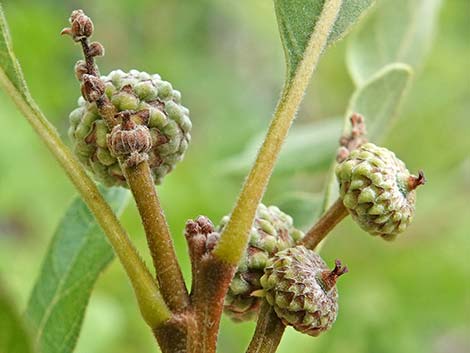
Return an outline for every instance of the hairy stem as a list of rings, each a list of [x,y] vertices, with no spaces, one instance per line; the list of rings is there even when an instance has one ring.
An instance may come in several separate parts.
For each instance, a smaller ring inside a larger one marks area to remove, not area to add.
[[[144,161],[135,166],[125,167],[125,175],[137,205],[145,231],[148,244],[151,254],[161,292],[170,309],[176,311],[183,311],[189,304],[189,297],[177,259],[170,233],[154,184],[149,166],[148,161]]]
[[[338,223],[342,220],[349,214],[343,203],[341,199],[338,198],[331,206],[321,217],[316,223],[305,235],[301,242],[304,246],[312,250],[314,250],[318,245]]]
[[[268,131],[254,164],[244,184],[229,221],[222,234],[219,242],[213,253],[230,264],[237,265],[246,247],[250,229],[252,225],[257,207],[263,195],[282,146],[302,99],[310,79],[317,65],[322,52],[326,44],[330,32],[334,24],[342,2],[341,0],[330,0],[325,2],[324,7],[305,52],[304,58],[300,63],[292,80],[288,81],[285,86]]]
[[[252,225],[258,205],[263,195],[283,143],[300,104],[309,81],[318,62],[336,18],[342,2],[341,0],[327,0],[307,47],[303,59],[299,64],[292,79],[287,81],[266,136],[257,157],[256,161],[245,182],[239,196],[228,223],[221,235],[219,241],[207,262],[211,266],[201,267],[199,280],[203,283],[198,283],[192,299],[198,324],[198,333],[189,344],[191,353],[212,353],[216,351],[217,334],[223,307],[224,299],[229,285],[238,264],[245,250],[249,236],[249,231]]]
[[[275,352],[281,340],[285,327],[285,326],[278,317],[270,304],[265,300],[264,300],[260,310],[259,315],[254,335],[246,352],[249,353],[271,353]]]
[[[69,177],[108,238],[125,270],[133,286],[140,309],[146,322],[152,327],[158,327],[170,318],[171,313],[167,307],[152,276],[143,262],[124,229],[110,207],[103,198],[95,184],[86,173],[84,169],[60,138],[57,132],[28,95],[22,95],[11,82],[2,69],[0,69],[0,84],[45,143]]]
[[[188,336],[188,353],[215,353],[220,322],[226,291],[230,283],[236,268],[228,264],[213,256],[210,256],[201,260],[197,268],[195,284],[191,297],[196,327]]]

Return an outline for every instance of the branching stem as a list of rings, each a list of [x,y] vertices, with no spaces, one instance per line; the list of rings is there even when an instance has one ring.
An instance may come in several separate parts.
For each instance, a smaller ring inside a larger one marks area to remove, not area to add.
[[[312,250],[314,250],[318,245],[329,233],[335,226],[349,214],[343,203],[341,199],[337,199],[327,211],[321,217],[316,223],[305,235],[301,242],[304,246]]]
[[[190,338],[191,353],[214,353],[216,349],[217,335],[223,308],[223,302],[232,277],[245,250],[257,208],[260,202],[273,170],[283,143],[304,95],[305,91],[325,46],[342,4],[342,0],[327,0],[324,4],[323,11],[318,19],[302,60],[298,65],[293,76],[286,81],[282,94],[266,136],[257,156],[255,163],[248,176],[243,186],[228,223],[221,235],[218,243],[207,262],[206,269],[201,268],[202,275],[198,279],[204,283],[198,283],[197,289],[192,298],[198,325],[198,334]],[[265,320],[261,317],[259,322]]]
[[[108,238],[125,270],[134,288],[140,309],[146,322],[153,327],[158,327],[170,318],[171,314],[166,305],[153,278],[130,240],[126,232],[109,206],[103,198],[95,184],[87,174],[79,162],[60,138],[56,130],[31,100],[26,101],[24,96],[20,93],[0,68],[0,84],[45,143],[67,174]]]

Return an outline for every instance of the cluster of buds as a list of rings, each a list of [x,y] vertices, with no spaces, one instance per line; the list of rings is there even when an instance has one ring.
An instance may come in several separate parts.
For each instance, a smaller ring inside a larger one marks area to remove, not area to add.
[[[225,300],[224,311],[229,316],[235,321],[246,321],[256,319],[262,300],[252,295],[252,293],[261,288],[260,279],[270,258],[279,251],[286,249],[293,246],[303,238],[304,234],[294,226],[292,217],[283,212],[276,206],[266,206],[261,203],[258,207],[253,225],[250,232],[250,237],[248,246],[229,287]],[[227,223],[229,217],[227,216],[222,219],[218,229],[221,233]]]
[[[337,162],[342,162],[349,156],[350,152],[358,148],[363,144],[367,142],[366,136],[366,128],[363,116],[357,113],[355,113],[350,116],[351,129],[350,133],[345,134],[340,138],[339,142],[340,146],[337,151],[337,155],[336,156]]]
[[[69,19],[69,24],[70,22],[71,27],[64,28],[61,33],[62,34],[70,35],[75,42],[78,42],[84,39],[87,39],[92,36],[94,30],[94,26],[92,21],[82,10],[78,9],[73,11]]]
[[[190,141],[191,122],[189,118],[189,110],[181,104],[181,95],[168,81],[163,81],[157,73],[153,75],[135,70],[126,73],[118,69],[105,76],[100,76],[98,68],[94,61],[95,57],[104,55],[104,48],[99,42],[88,43],[93,31],[93,22],[82,10],[75,10],[70,17],[70,27],[63,30],[62,34],[70,35],[74,41],[81,43],[85,60],[79,60],[75,66],[76,77],[81,83],[81,92],[83,98],[79,99],[79,107],[70,114],[71,125],[69,135],[73,143],[73,149],[79,159],[97,180],[109,186],[116,185],[127,186],[122,166],[135,166],[143,161],[148,161],[155,183],[160,183],[165,175],[173,169],[177,162],[182,159]]]

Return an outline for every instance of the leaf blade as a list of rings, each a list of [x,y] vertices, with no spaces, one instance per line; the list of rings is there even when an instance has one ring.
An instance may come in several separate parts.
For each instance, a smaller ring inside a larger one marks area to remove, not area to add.
[[[72,352],[78,338],[86,307],[94,284],[99,275],[114,257],[113,251],[95,220],[82,200],[78,198],[70,206],[55,233],[27,307],[26,315],[35,329],[35,342],[43,353],[65,353]],[[126,205],[129,193],[126,189],[112,188],[103,191],[103,195],[117,214],[121,213]]]
[[[324,2],[316,0],[274,0],[275,10],[282,42],[286,58],[287,72],[287,78],[289,82],[295,74],[297,68],[303,57],[309,41],[321,12],[323,8]],[[327,45],[330,45],[344,36],[351,27],[374,2],[374,0],[349,0],[342,3],[338,16],[328,39]]]
[[[392,123],[397,114],[403,98],[411,82],[413,75],[413,69],[408,65],[397,63],[387,65],[372,77],[360,87],[355,92],[351,98],[345,117],[345,128],[350,126],[349,118],[353,112],[361,114],[366,118],[368,138],[371,141],[380,141],[386,133],[388,128]]]
[[[437,18],[443,0],[384,0],[376,10],[361,26],[353,38],[347,52],[347,62],[349,70],[356,84],[363,83],[384,66],[393,62],[401,62],[409,65],[416,69],[422,62],[430,47]]]
[[[2,3],[0,6],[0,66],[6,75],[23,97],[29,101],[30,95],[19,63],[14,53],[11,37],[3,9]]]
[[[324,121],[311,123],[292,127],[280,155],[274,171],[274,175],[286,174],[290,174],[301,171],[315,172],[323,170],[328,167],[330,161],[334,154],[337,145],[338,135],[342,127],[342,119],[336,118]],[[241,153],[230,158],[229,160],[222,162],[218,169],[223,175],[241,175],[248,171],[255,157],[257,145],[258,147],[263,136],[256,136],[249,142]]]

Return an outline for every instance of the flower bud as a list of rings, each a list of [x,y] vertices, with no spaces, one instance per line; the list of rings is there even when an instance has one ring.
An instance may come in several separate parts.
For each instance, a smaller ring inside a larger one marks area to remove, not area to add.
[[[71,27],[71,34],[74,40],[75,41],[79,41],[82,39],[91,37],[94,29],[93,23],[89,17],[85,15],[82,10],[76,10],[72,12],[70,19]]]
[[[79,60],[75,65],[75,69],[74,67],[76,78],[80,81],[82,81],[83,77],[83,75],[88,74],[88,71],[86,63],[84,60]]]
[[[89,47],[89,49],[88,54],[93,57],[104,56],[105,52],[104,46],[101,43],[97,42],[92,42]]]
[[[126,120],[121,124],[115,126],[108,137],[108,146],[112,154],[117,157],[122,156],[128,156],[134,153],[146,153],[152,148],[152,141],[149,129],[143,125],[137,125],[130,120]]]
[[[104,82],[100,79],[94,76],[86,74],[82,74],[82,84],[81,89],[82,95],[86,101],[91,102],[95,102],[103,96],[105,91],[105,86]]]

